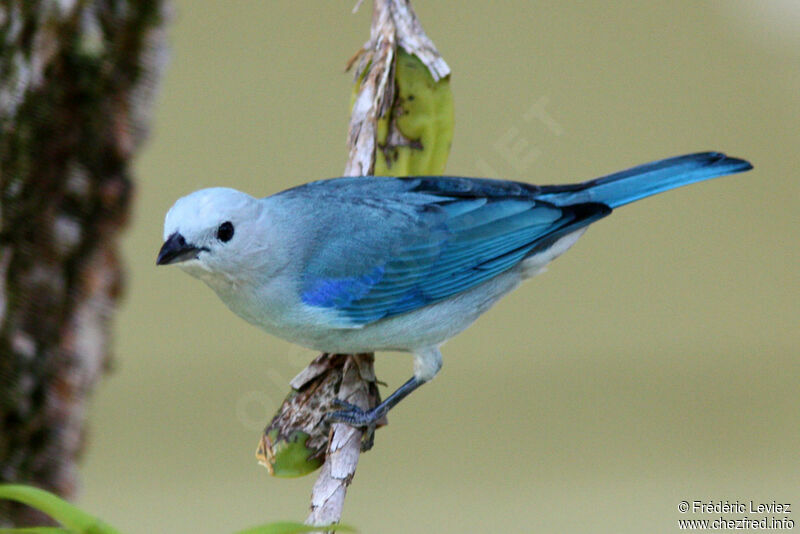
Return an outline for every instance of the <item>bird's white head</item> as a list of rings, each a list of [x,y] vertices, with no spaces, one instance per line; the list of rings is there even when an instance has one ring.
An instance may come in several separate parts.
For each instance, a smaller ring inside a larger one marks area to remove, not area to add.
[[[159,252],[156,263],[160,265],[177,264],[187,272],[209,283],[236,283],[254,264],[252,255],[263,253],[267,246],[266,237],[268,230],[264,220],[264,210],[262,202],[244,193],[228,188],[210,188],[197,191],[178,200],[167,213],[164,224],[164,243]]]

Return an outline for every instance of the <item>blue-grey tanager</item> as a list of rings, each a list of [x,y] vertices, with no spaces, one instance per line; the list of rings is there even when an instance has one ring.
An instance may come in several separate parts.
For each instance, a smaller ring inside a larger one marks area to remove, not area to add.
[[[368,427],[417,387],[435,377],[441,366],[440,345],[468,326],[499,299],[571,247],[590,224],[610,214],[614,208],[683,185],[751,169],[750,163],[718,153],[697,153],[650,163],[580,184],[541,186],[502,180],[437,176],[396,178],[384,177],[349,177],[311,182],[262,199],[228,188],[202,189],[178,200],[165,216],[164,241],[156,262],[160,265],[175,263],[210,286],[233,312],[275,335],[308,348],[331,353],[357,353],[392,350],[412,352],[415,357],[414,376],[374,409],[365,412],[353,406],[332,413],[330,419]]]

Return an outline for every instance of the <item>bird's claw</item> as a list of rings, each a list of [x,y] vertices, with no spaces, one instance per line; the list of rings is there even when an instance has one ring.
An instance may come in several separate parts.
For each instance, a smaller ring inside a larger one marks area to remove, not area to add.
[[[378,418],[373,410],[365,410],[353,404],[343,401],[337,399],[334,403],[334,407],[343,409],[326,413],[326,419],[330,422],[336,422],[345,423],[354,427],[365,427],[374,426]]]
[[[342,409],[329,412],[325,415],[326,420],[331,423],[344,423],[354,427],[363,429],[364,433],[361,446],[362,453],[372,448],[374,441],[374,434],[378,417],[374,410],[365,410],[351,403],[336,398],[333,402],[334,407]]]

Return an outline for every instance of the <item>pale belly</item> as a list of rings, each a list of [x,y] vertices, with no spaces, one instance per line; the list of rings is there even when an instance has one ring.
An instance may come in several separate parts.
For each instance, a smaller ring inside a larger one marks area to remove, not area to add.
[[[437,346],[464,330],[504,295],[515,288],[522,279],[518,272],[508,272],[461,294],[416,310],[377,321],[358,328],[318,328],[313,326],[293,332],[275,332],[278,336],[313,349],[322,351],[347,353],[392,350],[413,352],[420,349]]]
[[[354,353],[390,350],[415,352],[419,350],[437,346],[464,330],[503,296],[517,287],[521,281],[542,271],[547,264],[569,248],[584,231],[580,230],[564,237],[547,250],[523,260],[519,265],[469,290],[449,298],[413,311],[383,319],[358,327],[334,327],[325,319],[336,310],[314,309],[298,302],[281,309],[255,300],[246,292],[217,292],[221,299],[238,315],[278,337],[314,350],[333,353]]]

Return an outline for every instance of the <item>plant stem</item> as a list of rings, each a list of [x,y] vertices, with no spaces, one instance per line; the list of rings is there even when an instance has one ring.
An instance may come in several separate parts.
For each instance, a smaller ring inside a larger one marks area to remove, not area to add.
[[[370,39],[350,61],[348,68],[355,66],[355,80],[361,82],[353,106],[348,134],[348,159],[344,172],[345,176],[373,175],[375,166],[377,122],[391,107],[394,97],[394,61],[398,46],[417,56],[429,70],[436,81],[448,75],[450,69],[425,33],[408,0],[374,0]],[[311,511],[305,522],[311,525],[325,525],[340,522],[347,489],[354,476],[362,446],[363,431],[338,422],[332,426],[326,461],[313,488],[311,498]],[[374,381],[373,359],[371,355],[349,355],[338,398],[365,409],[371,408],[368,392],[370,376]]]

